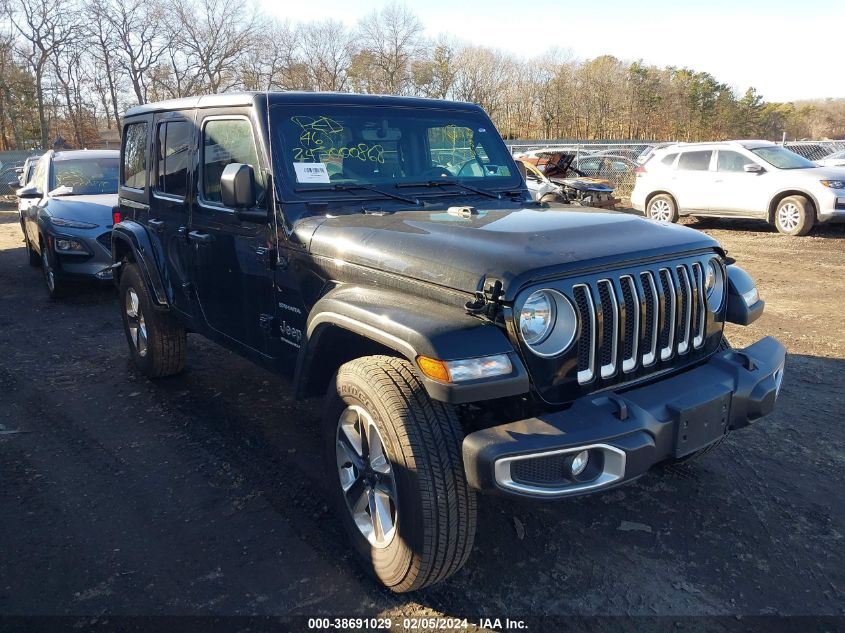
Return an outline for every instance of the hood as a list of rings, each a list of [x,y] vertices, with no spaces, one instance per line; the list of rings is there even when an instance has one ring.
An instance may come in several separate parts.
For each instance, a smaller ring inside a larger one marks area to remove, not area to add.
[[[462,217],[443,211],[401,211],[386,215],[360,214],[338,216],[326,219],[314,231],[309,245],[312,255],[331,258],[341,272],[343,263],[352,263],[469,293],[482,289],[486,279],[498,279],[504,283],[506,301],[510,301],[521,286],[533,279],[562,275],[572,271],[642,259],[670,257],[680,253],[719,248],[718,243],[705,234],[682,226],[661,224],[623,213],[561,206],[542,209],[481,210],[469,217]]]
[[[100,225],[112,225],[112,208],[118,204],[118,194],[99,194],[97,195],[62,196],[51,197],[44,206],[51,216],[66,219],[93,223]]]

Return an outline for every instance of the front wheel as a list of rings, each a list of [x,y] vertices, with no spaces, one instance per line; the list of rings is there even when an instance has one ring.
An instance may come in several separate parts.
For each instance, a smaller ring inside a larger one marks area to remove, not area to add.
[[[673,197],[667,194],[658,194],[649,201],[647,208],[647,217],[655,221],[676,223],[678,219],[678,213],[677,206]]]
[[[154,310],[148,291],[137,264],[126,263],[121,277],[119,293],[121,312],[126,337],[133,361],[142,373],[152,378],[167,376],[180,372],[184,368],[186,352],[186,332],[170,312]]]
[[[463,433],[453,407],[431,400],[408,361],[388,356],[370,356],[348,362],[340,368],[329,386],[323,423],[326,461],[338,511],[345,529],[360,560],[384,585],[396,592],[414,591],[444,580],[459,570],[469,555],[474,538],[476,518],[475,495],[466,483],[461,452]]]
[[[775,211],[774,218],[774,225],[780,233],[796,236],[802,236],[808,234],[812,228],[815,220],[815,211],[812,203],[804,196],[796,195],[787,197],[780,201]]]
[[[42,271],[45,284],[50,299],[55,300],[61,299],[65,294],[65,285],[58,277],[55,256],[51,255],[48,247],[45,241],[41,241],[41,256],[40,258]]]

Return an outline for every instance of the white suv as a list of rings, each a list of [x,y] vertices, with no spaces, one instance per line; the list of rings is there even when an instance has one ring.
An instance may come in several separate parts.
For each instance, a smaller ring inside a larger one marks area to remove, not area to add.
[[[759,218],[774,224],[780,232],[792,235],[806,235],[815,222],[845,221],[845,168],[822,168],[795,153],[768,141],[726,141],[728,142],[677,144],[656,150],[645,164],[635,170],[637,178],[631,197],[633,207],[654,220],[674,222],[682,215]]]

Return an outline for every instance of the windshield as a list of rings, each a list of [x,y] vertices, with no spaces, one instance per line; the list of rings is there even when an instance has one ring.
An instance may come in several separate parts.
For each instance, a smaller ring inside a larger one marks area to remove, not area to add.
[[[432,181],[447,183],[451,181],[486,190],[504,187],[518,187],[520,182],[507,149],[487,117],[472,112],[414,108],[342,106],[285,106],[271,108],[274,167],[283,182],[292,183],[295,192],[303,192],[376,188],[397,193],[396,186],[424,185]],[[440,188],[428,188],[432,195],[444,194]]]
[[[780,169],[800,169],[817,167],[816,164],[801,156],[791,151],[781,147],[769,147],[751,148],[752,152],[773,166]]]
[[[67,188],[62,190],[61,195],[87,195],[117,193],[118,185],[119,159],[115,158],[87,158],[54,160],[51,181],[49,190],[53,191],[60,188]]]

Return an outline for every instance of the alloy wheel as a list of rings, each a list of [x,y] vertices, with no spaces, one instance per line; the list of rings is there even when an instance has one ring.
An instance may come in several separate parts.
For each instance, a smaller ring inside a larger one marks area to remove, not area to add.
[[[781,206],[778,210],[778,223],[785,232],[790,232],[796,229],[800,222],[800,210],[797,204],[790,202]]]
[[[126,294],[125,301],[125,312],[127,319],[127,325],[131,340],[140,357],[145,357],[147,353],[148,342],[146,324],[140,305],[138,296],[134,288],[129,288]]]
[[[370,414],[360,406],[350,405],[341,414],[338,421],[336,435],[336,453],[339,478],[346,504],[358,529],[372,546],[380,549],[389,546],[395,534],[398,516],[396,486],[391,464],[386,453],[383,440]]]
[[[652,202],[649,210],[651,219],[664,222],[668,222],[671,216],[671,208],[668,202],[662,199],[659,199]]]

